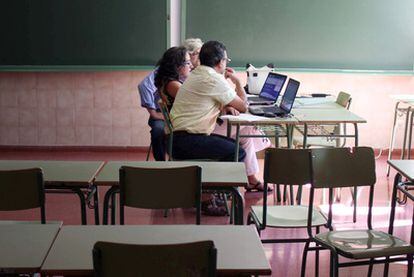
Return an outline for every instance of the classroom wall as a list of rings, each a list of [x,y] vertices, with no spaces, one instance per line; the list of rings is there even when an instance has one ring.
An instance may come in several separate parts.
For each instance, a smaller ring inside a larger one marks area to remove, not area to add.
[[[149,143],[149,129],[147,125],[147,111],[141,108],[136,86],[146,75],[148,71],[126,71],[124,72],[45,73],[0,73],[0,146],[117,146],[147,147]],[[414,93],[414,75],[399,75],[332,73],[284,73],[302,82],[299,93],[324,92],[335,94],[342,90],[351,94],[353,99],[350,110],[367,119],[368,123],[360,125],[360,145],[368,145],[378,148],[388,148],[389,139],[395,102],[388,95]],[[245,73],[239,72],[240,76],[245,80]]]
[[[137,93],[137,83],[145,77],[146,72],[136,71],[121,72],[51,73],[0,73],[0,145],[55,146],[149,146],[149,138],[147,126],[147,112],[141,108]]]

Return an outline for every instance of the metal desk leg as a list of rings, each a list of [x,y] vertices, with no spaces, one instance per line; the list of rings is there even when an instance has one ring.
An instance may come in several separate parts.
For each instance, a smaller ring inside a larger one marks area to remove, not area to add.
[[[394,149],[395,139],[395,137],[397,126],[396,122],[397,124],[398,107],[400,103],[401,102],[397,102],[395,107],[394,114],[393,124],[391,132],[391,136],[389,145],[388,160],[390,160],[392,156],[392,153]],[[391,165],[387,164],[386,173],[388,178],[390,171],[390,166]]]
[[[358,189],[356,186],[353,188],[352,195],[354,208],[353,211],[353,221],[355,224],[357,217],[357,203],[358,193]],[[356,123],[354,123],[354,127],[355,143],[355,147],[358,147],[358,124]]]
[[[307,138],[308,130],[308,126],[305,122],[304,126],[303,141],[303,149],[306,149],[307,147]]]
[[[404,134],[403,141],[403,145],[401,155],[401,159],[405,159],[405,155],[407,140],[407,133],[409,120],[409,116],[411,111],[411,107],[408,107],[407,110],[406,118],[405,123]]]
[[[95,225],[99,225],[100,224],[99,215],[99,195],[98,190],[96,187],[94,194],[94,207],[95,221]]]
[[[231,131],[232,127],[228,119],[227,121],[227,137],[230,138],[231,136]]]
[[[243,225],[244,218],[243,211],[244,207],[243,202],[244,204],[243,198],[239,191],[237,187],[231,187],[229,188],[233,195],[234,207],[234,221],[235,225]]]
[[[235,161],[238,162],[239,158],[239,152],[240,144],[239,146],[240,138],[240,124],[237,124],[236,127],[236,138],[235,145],[236,143],[235,152]]]
[[[354,129],[355,143],[354,142],[355,147],[358,147],[358,139],[359,141],[358,132],[358,125],[357,123],[353,123],[354,125]]]
[[[105,194],[104,198],[103,207],[103,216],[102,221],[103,225],[107,225],[108,223],[109,202],[111,199],[113,194],[115,194],[119,189],[119,187],[117,186],[112,186]]]

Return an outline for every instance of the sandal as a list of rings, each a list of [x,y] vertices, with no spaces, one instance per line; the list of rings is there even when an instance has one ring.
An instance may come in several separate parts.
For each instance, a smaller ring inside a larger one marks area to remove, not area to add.
[[[255,184],[248,183],[250,184],[247,186],[245,186],[246,192],[263,192],[264,190],[264,186],[260,181]],[[274,190],[268,186],[267,191],[268,192],[270,192]]]

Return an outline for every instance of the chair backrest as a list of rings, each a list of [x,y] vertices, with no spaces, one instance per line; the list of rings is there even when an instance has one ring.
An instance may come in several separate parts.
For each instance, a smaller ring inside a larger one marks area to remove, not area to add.
[[[213,241],[200,241],[191,243],[160,245],[140,245],[126,244],[107,242],[98,242],[94,245],[93,252],[93,263],[96,277],[162,276],[216,276],[217,251],[214,245]]]
[[[262,223],[262,227],[266,226],[267,222],[267,193],[266,191],[269,183],[288,185],[302,185],[310,183],[309,149],[292,149],[268,148],[265,153],[264,170],[264,182],[265,190],[263,194]],[[291,194],[292,199],[295,197]]]
[[[124,206],[137,207],[135,208],[158,209],[185,208],[197,208],[196,219],[196,223],[200,224],[201,188],[201,167],[197,166],[180,167],[172,168],[141,168],[124,166],[120,168],[120,200],[121,224],[123,224],[123,216]]]
[[[341,91],[338,95],[336,101],[336,103],[348,109],[349,109],[351,102],[352,99],[350,94]]]
[[[264,180],[265,183],[301,185],[310,183],[309,158],[310,149],[291,149],[269,148],[265,151]]]
[[[369,229],[372,229],[372,211],[374,191],[374,186],[376,181],[375,164],[375,158],[373,149],[369,147],[356,147],[351,150],[350,148],[330,148],[312,149],[310,155],[311,177],[311,188],[309,196],[309,211],[313,208],[314,202],[315,189],[325,188],[329,188],[329,206],[327,227],[332,230],[332,225],[333,211],[332,207],[333,203],[333,189],[341,187],[354,187],[355,190],[360,186],[369,186],[368,208],[367,225]],[[312,214],[308,211],[308,223],[307,229],[309,236],[312,236]]]
[[[168,144],[167,148],[169,159],[170,160],[174,159],[173,158],[172,156],[173,136],[173,125],[172,125],[170,116],[168,108],[166,103],[161,99],[158,102],[158,104],[160,108],[164,119],[165,125],[165,132],[168,137]]]
[[[36,208],[40,208],[41,214],[41,222],[46,223],[45,214],[45,196],[43,176],[42,170],[39,168],[30,168],[32,169],[12,170],[0,170],[0,211],[12,211]]]
[[[316,188],[330,188],[345,187],[368,186],[374,185],[376,181],[375,164],[375,158],[373,149],[369,147],[355,147],[351,153],[351,148],[330,148],[312,149],[311,158],[312,186]]]

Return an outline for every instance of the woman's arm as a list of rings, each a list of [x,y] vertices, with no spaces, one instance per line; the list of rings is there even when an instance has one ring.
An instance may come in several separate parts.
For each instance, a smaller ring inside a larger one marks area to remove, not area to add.
[[[169,81],[165,88],[165,92],[169,94],[172,98],[175,98],[178,92],[178,91],[182,84],[178,81]]]

